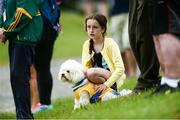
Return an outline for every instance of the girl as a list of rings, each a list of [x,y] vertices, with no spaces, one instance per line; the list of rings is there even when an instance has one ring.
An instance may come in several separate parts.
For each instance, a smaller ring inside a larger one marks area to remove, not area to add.
[[[91,81],[99,85],[97,92],[101,92],[107,88],[105,87],[110,87],[116,90],[118,90],[121,86],[123,84],[123,80],[126,78],[124,70],[125,71],[123,62],[120,53],[118,46],[112,38],[109,38],[105,37],[106,32],[107,28],[107,20],[105,16],[100,14],[96,14],[90,16],[85,19],[85,28],[88,34],[90,40],[86,40],[83,46],[82,55],[82,63],[83,67],[85,70],[86,77]]]

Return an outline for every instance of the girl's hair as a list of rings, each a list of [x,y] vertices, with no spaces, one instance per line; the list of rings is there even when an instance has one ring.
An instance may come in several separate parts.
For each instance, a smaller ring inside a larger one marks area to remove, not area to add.
[[[101,14],[93,14],[93,15],[86,17],[85,22],[85,29],[87,32],[87,22],[89,19],[93,19],[97,21],[101,27],[103,30],[104,28],[103,37],[104,37],[106,33],[107,27],[107,20],[105,16]],[[91,55],[93,48],[93,41],[91,38],[89,46],[89,52]]]

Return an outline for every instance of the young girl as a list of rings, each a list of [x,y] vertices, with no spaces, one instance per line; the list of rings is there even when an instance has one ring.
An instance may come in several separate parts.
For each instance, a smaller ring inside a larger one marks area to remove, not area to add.
[[[85,19],[85,28],[88,34],[90,40],[86,40],[83,46],[82,55],[82,64],[85,70],[85,73],[88,79],[93,82],[97,84],[100,84],[97,90],[99,92],[101,92],[107,88],[105,87],[110,87],[116,90],[118,90],[121,86],[126,76],[125,73],[124,65],[122,60],[118,46],[112,38],[109,38],[105,37],[107,26],[107,20],[105,16],[100,14],[97,14],[90,16]]]

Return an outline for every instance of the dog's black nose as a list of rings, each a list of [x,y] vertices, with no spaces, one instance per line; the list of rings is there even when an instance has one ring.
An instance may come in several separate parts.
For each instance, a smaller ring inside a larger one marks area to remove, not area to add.
[[[63,77],[66,75],[63,73],[62,76]]]

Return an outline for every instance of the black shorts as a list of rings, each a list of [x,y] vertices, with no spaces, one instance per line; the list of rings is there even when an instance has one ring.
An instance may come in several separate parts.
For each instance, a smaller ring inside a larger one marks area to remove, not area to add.
[[[87,2],[107,2],[107,0],[84,0]]]
[[[161,34],[164,33],[173,33],[178,35],[179,37],[180,33],[180,0],[149,0],[149,15],[152,26],[152,34],[155,35]]]

